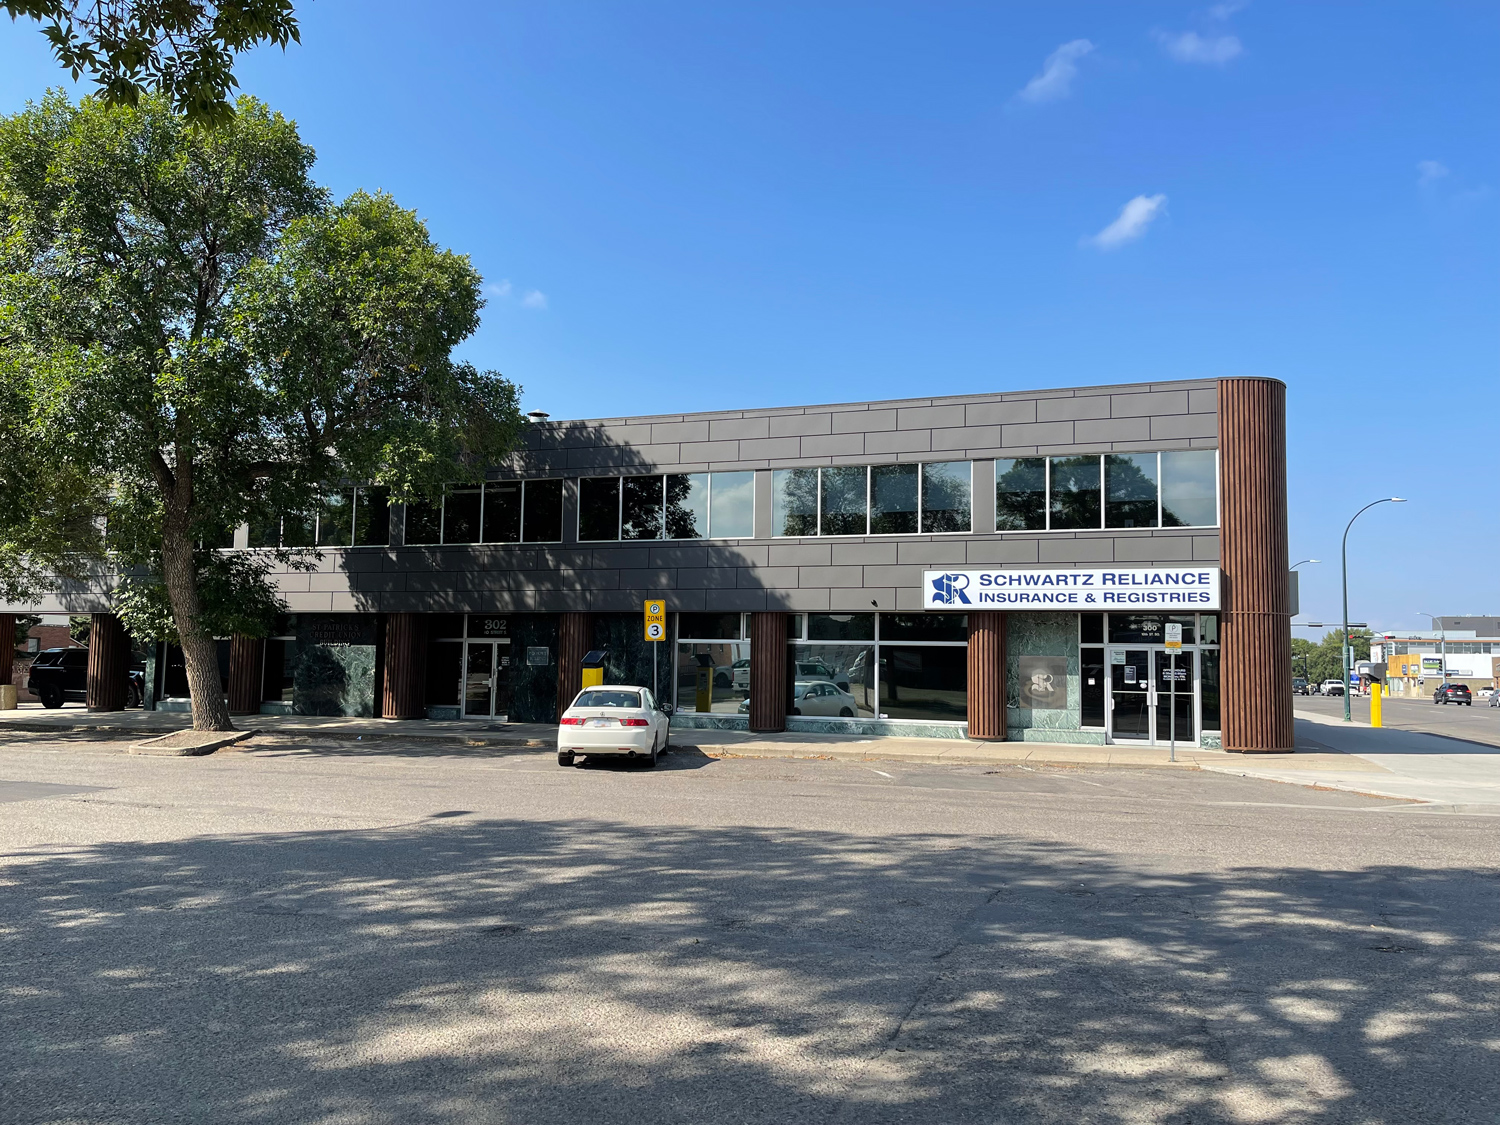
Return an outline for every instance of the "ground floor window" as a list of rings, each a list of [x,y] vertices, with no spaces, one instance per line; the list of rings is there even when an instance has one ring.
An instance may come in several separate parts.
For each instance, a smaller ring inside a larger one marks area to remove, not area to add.
[[[738,613],[683,613],[678,616],[674,705],[678,713],[748,714],[751,677],[751,649],[745,615]]]
[[[967,718],[967,617],[960,614],[912,614],[858,613],[796,615],[789,620],[787,711],[791,715],[814,717],[962,722]]]

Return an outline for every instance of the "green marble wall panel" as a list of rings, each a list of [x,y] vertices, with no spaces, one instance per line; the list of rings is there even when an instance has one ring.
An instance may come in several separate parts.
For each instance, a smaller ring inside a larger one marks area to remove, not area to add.
[[[555,615],[539,614],[509,614],[509,630],[511,635],[509,678],[511,696],[508,717],[511,722],[552,722],[556,721],[558,620]],[[547,649],[547,664],[530,664],[528,656],[529,650]]]
[[[293,682],[293,709],[296,714],[373,717],[376,655],[375,645],[303,643],[299,641],[295,652],[289,659]]]
[[[676,646],[669,641],[649,642],[644,639],[644,613],[600,613],[593,616],[593,647],[607,650],[604,682],[652,687],[653,681],[653,649],[655,649],[657,694],[671,700],[671,663]]]
[[[1007,731],[1009,739],[1021,741],[1084,742],[1081,725],[1080,668],[1077,614],[1059,612],[1007,613],[1006,654]],[[1067,700],[1064,708],[1046,709],[1020,706],[1019,663],[1024,656],[1044,656],[1064,658],[1066,663]],[[1067,732],[1068,737],[1061,737],[1059,732]]]

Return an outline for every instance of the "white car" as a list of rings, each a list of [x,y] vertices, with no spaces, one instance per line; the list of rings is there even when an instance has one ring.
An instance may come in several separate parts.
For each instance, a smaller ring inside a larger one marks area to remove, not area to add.
[[[1321,693],[1326,696],[1343,696],[1345,693],[1345,687],[1342,681],[1331,679],[1323,682],[1321,686]]]
[[[824,716],[855,717],[858,713],[858,706],[854,696],[834,683],[827,681],[796,681],[794,685],[791,713],[807,716]]]
[[[573,766],[576,754],[591,757],[620,757],[654,766],[658,755],[669,748],[670,707],[657,703],[650,690],[642,686],[610,686],[585,687],[565,711],[560,721],[557,749],[559,766]]]

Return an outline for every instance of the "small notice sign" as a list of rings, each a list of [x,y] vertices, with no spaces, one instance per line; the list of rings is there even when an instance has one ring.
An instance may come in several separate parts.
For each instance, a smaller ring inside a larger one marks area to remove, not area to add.
[[[1169,650],[1180,650],[1182,646],[1182,625],[1178,623],[1166,623],[1165,628],[1165,647]]]
[[[658,599],[646,600],[644,606],[645,638],[648,642],[659,642],[665,639],[666,614],[664,601]]]

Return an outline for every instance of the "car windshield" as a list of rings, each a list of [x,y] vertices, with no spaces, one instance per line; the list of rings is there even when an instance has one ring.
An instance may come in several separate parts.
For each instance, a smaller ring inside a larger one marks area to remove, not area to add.
[[[593,690],[581,693],[574,703],[574,707],[583,708],[587,707],[598,708],[628,708],[639,709],[643,705],[639,692],[612,690]]]

